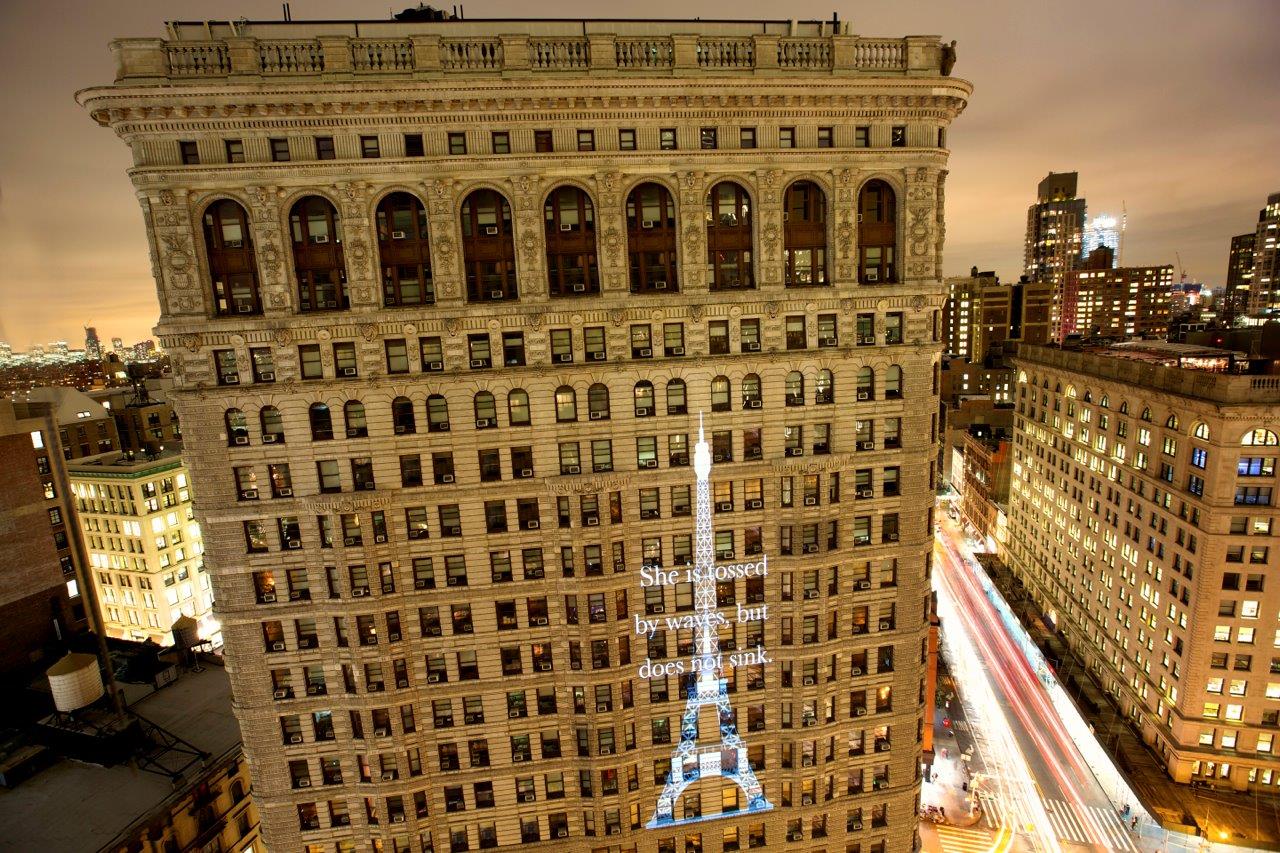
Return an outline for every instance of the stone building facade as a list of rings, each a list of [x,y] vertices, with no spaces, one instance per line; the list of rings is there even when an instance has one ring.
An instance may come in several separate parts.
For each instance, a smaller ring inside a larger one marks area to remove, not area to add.
[[[1274,497],[1280,382],[1275,376],[1236,375],[1165,365],[1182,345],[1159,344],[1149,360],[1138,350],[1069,351],[1025,346],[1019,353],[1009,519],[1009,563],[1106,691],[1115,697],[1130,723],[1164,760],[1167,772],[1176,780],[1274,792],[1280,779],[1275,740],[1280,727],[1278,660],[1280,589],[1267,572],[1277,515]],[[1201,359],[1206,351],[1186,346],[1184,352]]]
[[[80,93],[85,109],[131,146],[162,311],[157,331],[173,361],[175,392],[265,838],[273,850],[447,851],[541,843],[585,851],[733,850],[797,842],[800,850],[909,851],[915,843],[928,610],[947,126],[964,107],[971,86],[942,75],[939,38],[865,39],[814,23],[452,21],[429,23],[175,25],[171,40],[117,40],[117,83]],[[713,442],[716,551],[721,560],[770,558],[768,578],[731,581],[717,591],[723,609],[767,605],[768,620],[728,626],[721,648],[766,648],[770,662],[727,670],[740,730],[774,810],[735,815],[742,803],[705,781],[684,794],[680,819],[723,818],[645,830],[679,738],[682,684],[641,675],[641,664],[689,658],[687,631],[637,636],[635,620],[692,609],[687,588],[642,587],[640,566],[682,567],[691,552],[689,443],[701,411]]]

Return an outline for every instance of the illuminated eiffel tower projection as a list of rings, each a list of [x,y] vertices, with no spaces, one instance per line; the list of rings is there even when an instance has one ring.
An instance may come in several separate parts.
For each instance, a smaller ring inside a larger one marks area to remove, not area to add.
[[[738,732],[727,693],[727,680],[722,677],[722,665],[717,628],[721,620],[717,607],[709,477],[712,465],[711,453],[705,439],[700,415],[698,442],[695,447],[694,466],[697,478],[695,543],[693,577],[697,623],[691,673],[685,676],[695,681],[689,690],[681,727],[680,743],[671,759],[670,771],[653,816],[646,825],[650,829],[691,823],[728,816],[724,813],[676,819],[676,807],[685,788],[703,778],[720,777],[735,783],[745,793],[747,813],[766,811],[772,809],[748,760],[747,751]],[[703,708],[715,708],[719,730],[718,743],[704,743],[699,738],[699,716]]]

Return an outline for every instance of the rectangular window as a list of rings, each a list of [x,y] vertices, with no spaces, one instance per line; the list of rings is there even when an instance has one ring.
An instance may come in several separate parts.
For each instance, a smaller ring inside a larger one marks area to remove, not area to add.
[[[854,145],[858,148],[864,148],[869,147],[870,141],[870,128],[867,126],[859,126],[855,128],[855,136]]]
[[[660,131],[660,150],[676,150],[678,146],[677,143],[677,133],[675,128],[662,128]]]
[[[637,150],[636,133],[635,129],[619,129],[619,150],[632,151]]]
[[[534,151],[540,153],[549,153],[554,151],[553,135],[551,130],[534,130]]]
[[[906,126],[893,126],[891,129],[891,147],[906,147],[907,139]]]
[[[606,339],[604,327],[586,327],[583,331],[585,355],[588,361],[605,361],[607,356],[606,347]]]
[[[756,317],[740,320],[740,346],[742,352],[759,352],[761,348],[760,321]]]
[[[299,359],[301,379],[318,379],[323,378],[323,367],[320,348],[318,344],[299,345]]]
[[[832,127],[818,127],[817,147],[822,148],[829,148],[833,147],[833,134],[834,132]]]
[[[336,157],[336,151],[333,137],[329,136],[315,137],[316,155],[318,160],[334,160]]]
[[[288,139],[271,139],[270,143],[271,157],[273,162],[286,162],[290,160],[290,153]]]
[[[407,157],[424,157],[425,151],[423,137],[422,133],[414,133],[410,134],[404,134],[404,155]]]
[[[361,156],[365,159],[376,159],[380,157],[380,144],[377,136],[361,136]]]
[[[757,145],[756,128],[752,127],[748,128],[740,128],[740,148],[745,149],[755,149]]]
[[[241,163],[245,162],[245,154],[242,140],[237,139],[233,140],[225,140],[226,161],[229,163]]]
[[[779,129],[779,147],[785,149],[795,148],[796,142],[796,133],[794,127],[784,127]]]
[[[494,154],[507,154],[511,153],[510,140],[509,132],[505,131],[494,131],[491,136],[492,150]]]
[[[729,321],[713,320],[708,323],[709,353],[714,355],[730,353],[729,328]]]
[[[651,327],[647,324],[637,324],[631,326],[630,331],[632,358],[652,358]]]
[[[713,127],[704,127],[700,129],[700,147],[705,150],[713,150],[717,148],[717,129]]]
[[[459,132],[450,132],[448,135],[448,151],[450,155],[465,155],[467,151],[466,137],[465,133]]]
[[[405,339],[390,339],[385,341],[387,369],[388,374],[403,374],[409,372],[409,365],[407,345]]]
[[[183,165],[196,165],[200,162],[197,143],[193,141],[179,141],[180,156],[180,160]]]
[[[937,147],[941,149],[946,147],[946,128],[939,128],[937,132]]]
[[[577,150],[581,152],[594,151],[595,147],[594,130],[579,129],[576,134],[577,144]]]

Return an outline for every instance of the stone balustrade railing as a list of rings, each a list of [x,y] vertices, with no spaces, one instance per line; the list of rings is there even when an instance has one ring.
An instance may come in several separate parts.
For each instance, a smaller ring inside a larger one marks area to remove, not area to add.
[[[899,39],[876,39],[845,35],[788,37],[774,34],[722,35],[673,34],[635,36],[588,32],[578,36],[503,35],[450,37],[435,34],[377,37],[318,34],[310,38],[264,39],[232,34],[220,39],[121,39],[112,44],[117,61],[117,81],[277,78],[321,75],[332,78],[390,75],[413,77],[445,77],[453,75],[519,76],[548,73],[631,73],[657,75],[785,73],[794,72],[840,75],[926,76],[939,74],[942,45],[936,36],[915,36]]]
[[[1082,384],[1091,376],[1159,390],[1168,393],[1213,401],[1221,404],[1280,403],[1280,376],[1217,373],[1196,369],[1174,367],[1122,357],[1110,357],[1104,352],[1068,350],[1045,346],[1022,345],[1014,362],[1025,368],[1040,364],[1080,375]]]

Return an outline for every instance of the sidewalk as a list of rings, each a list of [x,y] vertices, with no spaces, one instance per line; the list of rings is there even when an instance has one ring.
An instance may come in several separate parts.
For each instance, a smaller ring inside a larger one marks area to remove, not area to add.
[[[966,733],[957,730],[964,721],[963,709],[958,698],[951,698],[948,709],[947,697],[955,697],[955,684],[940,660],[937,691],[938,703],[934,710],[934,756],[931,779],[926,778],[922,784],[921,807],[933,805],[941,807],[945,819],[943,825],[958,827],[974,827],[982,818],[982,810],[970,783],[973,774],[982,771],[980,759],[974,754],[973,739]]]
[[[1196,835],[1208,841],[1237,845],[1250,845],[1258,849],[1280,850],[1280,797],[1258,796],[1227,789],[1195,788],[1170,780],[1162,762],[1128,722],[1109,695],[1102,691],[1062,636],[1052,631],[1024,585],[992,554],[975,555],[1046,658],[1056,662],[1057,677],[1095,733],[1098,741],[1119,767],[1129,785],[1164,829]]]

